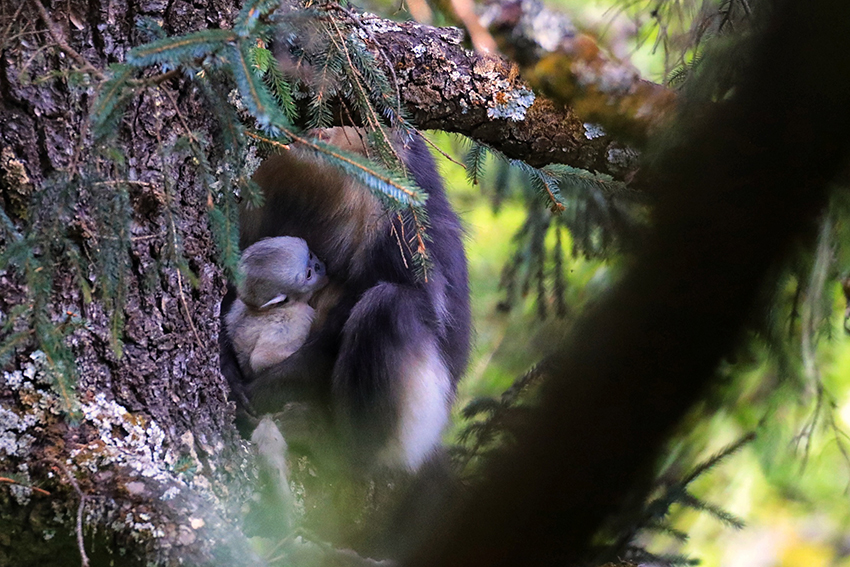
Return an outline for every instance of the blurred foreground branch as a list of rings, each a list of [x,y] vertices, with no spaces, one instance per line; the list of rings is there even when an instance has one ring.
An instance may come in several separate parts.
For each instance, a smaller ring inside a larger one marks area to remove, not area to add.
[[[731,99],[710,106],[682,107],[663,148],[658,143],[646,167],[657,196],[653,235],[617,288],[579,321],[561,350],[549,360],[542,405],[534,418],[516,430],[517,449],[494,457],[489,466],[490,480],[477,489],[468,505],[445,511],[446,519],[425,536],[407,564],[418,566],[571,565],[585,557],[594,533],[627,502],[642,502],[656,452],[686,411],[703,395],[719,362],[735,345],[755,305],[759,289],[796,239],[811,236],[817,216],[826,202],[827,185],[846,162],[850,121],[850,58],[829,56],[850,50],[850,6],[821,0],[807,3],[778,2]],[[729,64],[714,59],[705,65]]]

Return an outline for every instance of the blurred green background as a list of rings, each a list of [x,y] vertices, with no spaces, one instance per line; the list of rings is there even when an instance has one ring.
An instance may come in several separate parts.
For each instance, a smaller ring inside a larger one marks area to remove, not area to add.
[[[826,328],[820,328],[815,355],[818,374],[824,389],[819,400],[817,386],[803,377],[800,330],[791,330],[781,353],[757,336],[737,361],[723,369],[725,385],[683,426],[681,436],[671,443],[669,459],[692,463],[702,461],[751,430],[757,432],[757,440],[696,481],[696,494],[745,520],[748,525],[740,532],[703,513],[674,508],[674,525],[689,535],[690,541],[683,546],[661,538],[648,544],[653,550],[683,553],[702,560],[702,565],[730,567],[850,567],[850,460],[845,452],[848,445],[845,432],[850,430],[850,339],[843,329],[845,303],[840,284],[832,279],[827,286],[832,309]],[[561,321],[550,315],[544,322],[538,318],[533,293],[507,313],[498,309],[506,294],[499,284],[502,271],[513,250],[512,238],[525,219],[525,203],[518,197],[506,201],[495,213],[483,189],[469,185],[464,169],[435,153],[454,203],[466,226],[475,330],[473,355],[456,404],[456,412],[476,396],[499,396],[552,346],[561,334],[568,331],[571,315]],[[604,293],[613,280],[619,259],[591,259],[566,255],[567,306],[572,315],[596,295]],[[445,150],[460,156],[463,144],[451,135],[428,133]],[[788,276],[785,301],[794,295],[796,281]],[[788,304],[776,305],[775,310],[787,316]]]

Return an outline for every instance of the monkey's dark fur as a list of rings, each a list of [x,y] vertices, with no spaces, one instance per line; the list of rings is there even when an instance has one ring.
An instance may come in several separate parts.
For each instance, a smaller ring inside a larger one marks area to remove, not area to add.
[[[314,309],[307,303],[327,282],[324,264],[314,256],[302,238],[282,236],[260,240],[244,250],[240,262],[240,271],[243,277],[237,288],[238,297],[227,312],[225,323],[227,333],[233,345],[241,368],[248,368],[255,373],[285,359],[301,347],[306,340],[314,318]]]
[[[430,224],[427,251],[432,264],[426,281],[414,274],[408,239],[415,231],[411,221],[383,211],[376,197],[332,168],[292,151],[268,159],[253,177],[265,193],[264,205],[258,209],[242,208],[240,245],[244,249],[263,238],[282,235],[299,236],[326,264],[330,284],[316,295],[318,323],[304,345],[290,357],[259,372],[242,372],[235,360],[232,344],[222,335],[222,369],[239,399],[245,393],[255,414],[280,412],[288,403],[306,401],[330,410],[333,428],[348,459],[363,466],[388,465],[416,470],[438,445],[457,383],[467,364],[470,339],[470,313],[467,269],[461,226],[446,197],[432,157],[420,139],[395,146],[418,185],[428,194],[427,207]],[[335,130],[333,144],[362,152],[362,142],[351,131]],[[235,294],[231,291],[222,303],[222,312],[225,317]]]

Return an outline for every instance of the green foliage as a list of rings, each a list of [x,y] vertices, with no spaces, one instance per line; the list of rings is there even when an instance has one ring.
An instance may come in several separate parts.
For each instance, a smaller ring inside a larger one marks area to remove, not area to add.
[[[744,521],[726,510],[695,495],[690,488],[694,481],[703,477],[755,439],[755,434],[749,433],[698,464],[684,474],[677,472],[678,463],[674,463],[659,473],[655,490],[640,512],[635,517],[615,519],[612,524],[611,544],[602,546],[602,550],[596,560],[600,563],[617,559],[638,562],[648,562],[675,567],[681,565],[698,565],[699,560],[678,554],[656,554],[647,550],[645,544],[639,543],[643,534],[650,533],[663,534],[680,543],[685,543],[689,537],[669,523],[671,512],[675,507],[689,508],[706,514],[734,529],[744,529]]]
[[[368,188],[384,203],[385,207],[391,210],[404,210],[410,207],[424,205],[426,195],[419,187],[412,185],[396,172],[382,168],[355,154],[343,152],[334,146],[329,145],[317,140],[302,140],[303,146],[318,156],[333,164],[355,178]]]
[[[230,68],[243,101],[261,129],[273,135],[277,135],[281,131],[285,131],[291,127],[285,115],[278,106],[277,101],[265,82],[257,74],[251,63],[253,58],[251,46],[242,42],[228,47]]]
[[[217,197],[214,206],[209,212],[209,220],[212,232],[214,234],[221,264],[225,266],[227,276],[230,281],[237,281],[237,274],[233,267],[237,265],[240,257],[239,240],[239,208],[231,191],[221,191]],[[226,176],[224,182],[229,180]]]
[[[512,309],[519,299],[527,297],[533,290],[539,318],[546,318],[550,305],[554,305],[557,316],[562,317],[568,312],[565,297],[567,283],[563,269],[568,263],[563,245],[564,233],[569,233],[572,243],[571,256],[605,259],[612,253],[636,242],[642,230],[643,218],[641,199],[622,182],[604,174],[595,173],[561,164],[552,164],[538,169],[518,160],[511,160],[479,144],[473,144],[463,160],[469,180],[474,183],[483,182],[487,154],[491,153],[499,159],[490,163],[495,170],[489,187],[494,210],[498,210],[504,201],[515,196],[522,199],[526,208],[525,220],[513,237],[514,251],[504,266],[500,283],[506,295],[499,307],[505,311]]]
[[[94,245],[98,251],[93,256],[101,284],[101,295],[110,319],[110,331],[111,345],[116,356],[121,356],[123,349],[120,337],[123,333],[124,319],[124,307],[126,303],[128,283],[127,278],[131,271],[130,252],[130,213],[131,209],[126,185],[121,183],[96,182],[92,184],[93,196],[92,203],[97,221]]]
[[[662,534],[681,544],[687,542],[689,536],[671,524],[671,512],[677,508],[694,510],[706,514],[735,529],[743,529],[744,521],[726,510],[698,496],[691,488],[695,481],[702,478],[754,440],[756,435],[749,433],[686,471],[679,470],[680,460],[674,460],[657,473],[654,490],[645,504],[638,512],[627,517],[613,519],[605,533],[590,564],[599,565],[609,562],[631,561],[637,563],[645,562],[672,567],[696,565],[699,561],[686,555],[672,553],[654,553],[646,549],[646,534]],[[468,480],[480,481],[488,457],[491,453],[509,450],[514,441],[511,430],[525,420],[535,404],[539,387],[546,378],[541,367],[534,367],[515,382],[499,398],[481,397],[471,400],[462,411],[462,418],[467,422],[457,434],[457,443],[449,449],[455,468]]]
[[[673,86],[680,87],[701,65],[702,55],[707,46],[717,43],[718,38],[724,38],[734,32],[739,35],[758,18],[753,18],[753,10],[763,9],[767,3],[754,0],[714,0],[707,2],[700,0],[617,0],[614,4],[633,21],[644,23],[638,28],[636,41],[638,49],[651,42],[651,53],[661,52],[664,64],[664,78]],[[738,48],[735,55],[740,55],[747,50]]]
[[[267,18],[281,3],[276,0],[247,0],[244,4],[237,17],[233,28],[240,38],[245,38],[258,37],[269,31],[271,27],[271,22]]]
[[[137,71],[132,65],[114,64],[109,69],[110,78],[101,85],[100,91],[91,112],[92,120],[92,130],[96,143],[103,144],[118,131],[119,125],[128,104],[132,98],[133,90],[127,85]]]
[[[489,151],[485,145],[477,143],[472,143],[471,147],[466,153],[463,160],[463,164],[466,170],[468,181],[474,185],[478,185],[484,175],[486,159]]]
[[[263,46],[257,46],[252,50],[253,66],[264,80],[276,98],[279,106],[289,121],[293,123],[298,119],[298,110],[293,98],[292,85],[285,77],[271,51]]]
[[[136,27],[141,36],[148,42],[153,42],[165,38],[167,34],[160,24],[160,22],[155,19],[148,16],[141,16],[136,19]]]
[[[313,58],[316,71],[316,78],[310,90],[308,128],[320,128],[330,126],[333,122],[333,116],[331,108],[331,100],[338,95],[337,88],[338,78],[341,74],[345,63],[341,52],[334,43],[320,49],[315,53]]]
[[[542,372],[535,366],[512,384],[497,400],[489,397],[479,397],[472,400],[462,410],[462,416],[467,422],[457,435],[457,444],[451,447],[449,452],[457,469],[466,477],[474,478],[484,469],[480,466],[485,458],[493,451],[504,449],[505,444],[514,441],[509,435],[511,425],[524,418],[527,408],[526,404],[542,378]]]
[[[158,64],[175,67],[184,64],[194,68],[198,60],[211,56],[231,45],[235,42],[238,36],[234,31],[219,29],[210,29],[191,33],[177,38],[165,38],[151,42],[135,48],[128,53],[126,60],[129,65],[140,68]]]
[[[16,348],[31,345],[43,353],[53,388],[61,400],[65,411],[72,413],[77,407],[75,392],[77,377],[75,356],[66,339],[84,323],[79,314],[72,311],[57,313],[52,294],[58,266],[65,266],[74,280],[84,302],[91,302],[93,292],[89,279],[88,257],[95,263],[97,276],[94,283],[108,310],[112,313],[113,348],[120,353],[120,335],[123,322],[123,295],[125,275],[128,271],[128,242],[126,193],[119,190],[118,194],[98,201],[102,206],[93,208],[91,223],[112,236],[86,242],[89,248],[84,248],[82,244],[89,236],[86,223],[78,214],[79,203],[106,187],[106,182],[94,176],[69,180],[58,174],[43,183],[39,190],[34,193],[29,216],[18,231],[6,213],[0,214],[1,223],[0,242],[6,242],[0,250],[0,270],[12,269],[20,276],[25,286],[27,298],[6,320],[0,333],[0,361],[7,359]],[[14,331],[22,326],[24,320],[26,331]]]

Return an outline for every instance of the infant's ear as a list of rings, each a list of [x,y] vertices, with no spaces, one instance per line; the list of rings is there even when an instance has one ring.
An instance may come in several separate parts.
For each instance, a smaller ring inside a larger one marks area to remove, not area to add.
[[[288,296],[285,294],[280,294],[270,300],[261,306],[260,305],[260,309],[264,309],[272,306],[286,303],[288,300]]]

